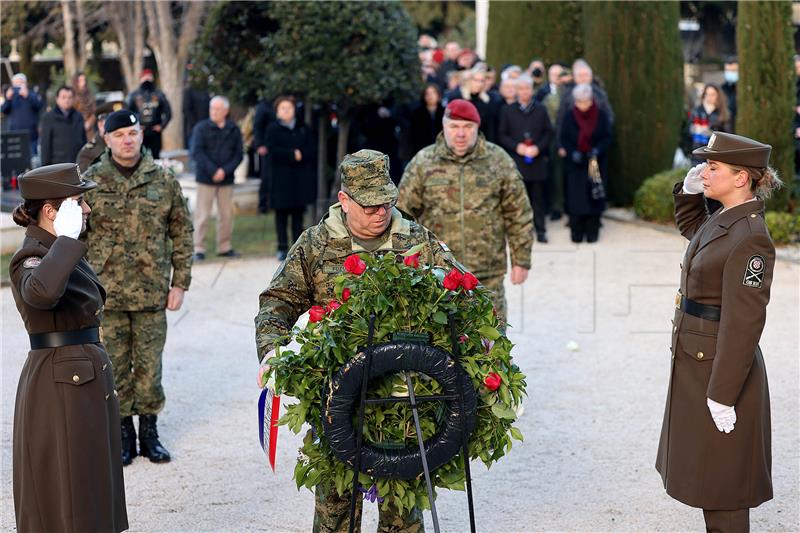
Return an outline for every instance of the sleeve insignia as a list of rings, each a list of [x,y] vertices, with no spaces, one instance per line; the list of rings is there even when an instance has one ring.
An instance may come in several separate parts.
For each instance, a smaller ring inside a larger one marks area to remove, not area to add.
[[[28,257],[22,264],[23,268],[36,268],[41,263],[41,259],[40,257],[32,256],[33,257]]]
[[[743,281],[743,285],[752,288],[761,288],[763,284],[763,277],[765,269],[765,261],[762,255],[752,255],[747,262]]]

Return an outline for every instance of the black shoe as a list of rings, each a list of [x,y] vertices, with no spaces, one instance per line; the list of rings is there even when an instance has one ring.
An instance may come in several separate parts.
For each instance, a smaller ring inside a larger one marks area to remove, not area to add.
[[[277,256],[278,261],[283,261],[285,260],[287,256],[287,252],[286,251],[278,250],[276,258]]]
[[[548,239],[545,232],[538,232],[537,235],[537,241],[541,243],[548,243]]]
[[[140,452],[143,457],[147,457],[152,462],[156,463],[165,462],[169,462],[171,458],[169,452],[163,447],[158,438],[156,423],[157,419],[157,415],[139,415],[139,436]]]
[[[234,258],[240,257],[240,254],[235,251],[232,249],[226,252],[217,254],[219,257]]]
[[[561,219],[563,214],[559,211],[555,210],[551,212],[550,216],[550,220],[552,221],[556,221]]]
[[[122,465],[125,466],[131,464],[133,459],[137,456],[136,439],[136,434],[131,415],[121,419],[121,449]]]
[[[194,253],[193,258],[194,261],[202,261],[206,259],[205,253],[201,252],[196,252],[198,253]]]

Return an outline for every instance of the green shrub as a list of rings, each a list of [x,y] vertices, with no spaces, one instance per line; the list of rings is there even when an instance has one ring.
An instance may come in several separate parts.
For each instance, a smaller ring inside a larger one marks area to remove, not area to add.
[[[773,241],[776,245],[785,245],[800,242],[800,215],[783,212],[770,211],[766,213],[765,218],[769,231]]]
[[[635,193],[633,203],[635,212],[638,217],[645,220],[663,223],[669,223],[674,221],[674,213],[673,188],[676,182],[682,181],[687,171],[684,167],[658,173],[645,180]]]

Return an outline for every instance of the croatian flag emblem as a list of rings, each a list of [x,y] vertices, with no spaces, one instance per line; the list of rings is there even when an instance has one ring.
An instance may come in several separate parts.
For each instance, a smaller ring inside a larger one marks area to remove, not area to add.
[[[277,421],[278,421],[280,409],[280,396],[275,394],[275,390],[268,385],[261,392],[258,403],[259,433],[259,441],[264,452],[267,456],[271,469],[275,472],[275,462],[278,431]]]

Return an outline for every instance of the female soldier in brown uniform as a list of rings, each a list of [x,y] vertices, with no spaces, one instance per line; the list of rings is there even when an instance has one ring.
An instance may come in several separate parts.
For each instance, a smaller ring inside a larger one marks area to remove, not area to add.
[[[682,264],[681,281],[673,324],[671,377],[656,465],[669,495],[683,503],[703,509],[707,531],[732,532],[749,531],[749,510],[772,498],[770,406],[766,370],[758,343],[764,326],[776,253],[765,223],[763,199],[781,183],[768,164],[771,147],[741,136],[718,132],[711,136],[707,146],[696,149],[692,155],[709,161],[690,170],[683,183],[677,184],[674,191],[676,224],[690,242]],[[721,201],[723,208],[708,216],[704,208],[703,196]]]
[[[78,239],[90,210],[80,195],[96,186],[93,182],[81,180],[76,164],[59,164],[36,169],[25,174],[18,181],[24,202],[13,211],[15,223],[27,227],[25,240],[10,262],[10,274],[13,296],[30,337],[31,350],[23,367],[17,391],[13,436],[13,482],[17,529],[21,532],[119,532],[128,528],[121,462],[118,403],[109,358],[98,336],[105,292],[84,256],[88,247]]]

